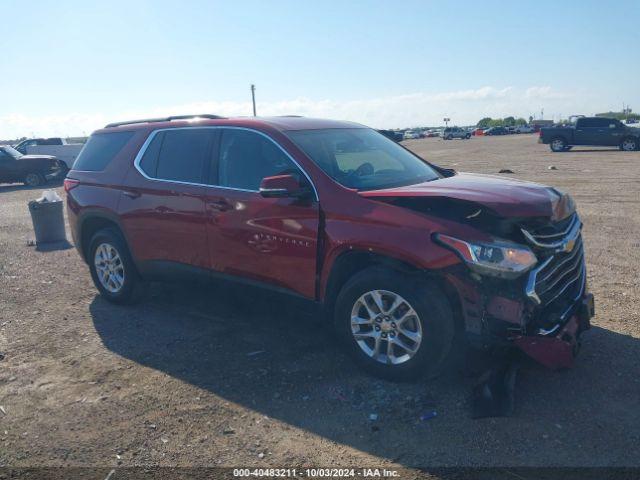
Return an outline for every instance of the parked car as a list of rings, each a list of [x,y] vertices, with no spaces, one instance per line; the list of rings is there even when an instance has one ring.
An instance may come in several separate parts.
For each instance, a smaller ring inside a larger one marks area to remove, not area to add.
[[[462,139],[469,139],[471,136],[470,132],[458,127],[448,127],[443,130],[442,137],[445,140],[451,140],[455,138]]]
[[[69,143],[64,139],[57,136],[52,138],[37,138],[24,140],[14,147],[23,154],[34,155],[50,155],[56,157],[65,173],[72,167],[74,162],[84,145],[79,143]]]
[[[319,306],[356,362],[372,373],[394,380],[438,373],[451,351],[465,344],[519,348],[550,367],[569,367],[581,332],[588,327],[594,299],[587,289],[580,219],[570,196],[548,186],[498,177],[460,173],[433,165],[377,132],[355,123],[296,117],[198,118],[172,117],[111,124],[93,133],[65,182],[69,222],[76,247],[88,265],[96,287],[104,298],[117,304],[135,301],[146,279],[176,279],[191,275],[261,286],[304,299]]]
[[[59,174],[61,166],[55,157],[44,155],[24,155],[9,145],[0,145],[0,183],[12,183],[21,182],[33,187],[39,186],[45,183],[47,179]]]
[[[506,127],[496,126],[497,127],[492,127],[485,130],[484,130],[483,134],[486,136],[497,135],[504,135],[508,134],[508,131],[504,128]]]
[[[581,117],[576,120],[575,125],[569,126],[540,128],[539,143],[548,144],[553,152],[561,152],[569,150],[574,146],[580,145],[587,146],[618,146],[621,150],[630,151],[637,150],[640,145],[640,131],[636,128],[625,125],[617,119],[602,117]]]
[[[440,135],[440,131],[433,129],[426,131],[425,136],[428,138],[439,137]]]
[[[527,125],[519,125],[515,127],[515,133],[519,134],[534,133],[535,129],[531,126]]]
[[[487,128],[476,128],[472,130],[471,134],[474,136],[483,136],[486,129]]]
[[[391,130],[376,130],[380,133],[390,139],[394,141],[399,142],[404,139],[403,138],[403,134],[399,132]]]
[[[409,130],[404,132],[403,139],[418,139],[420,138],[420,134],[416,131]]]

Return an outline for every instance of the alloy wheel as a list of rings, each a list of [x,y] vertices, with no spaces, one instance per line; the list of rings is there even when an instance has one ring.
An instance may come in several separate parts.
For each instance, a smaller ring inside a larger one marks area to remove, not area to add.
[[[41,181],[40,182],[40,177],[35,173],[31,173],[26,176],[25,181],[27,185],[32,187],[40,185]]]
[[[551,144],[551,148],[555,151],[559,151],[563,150],[565,146],[565,142],[563,140],[559,139],[554,139]]]
[[[380,363],[396,365],[405,363],[417,354],[422,341],[422,326],[418,315],[408,301],[396,293],[386,290],[373,290],[365,293],[357,299],[353,306],[351,314],[351,331],[354,339],[362,351],[368,356]]]
[[[98,279],[103,288],[109,292],[116,294],[122,289],[125,279],[125,269],[120,255],[117,249],[112,245],[108,243],[101,243],[96,249],[94,257],[94,264]]]
[[[635,140],[630,138],[626,139],[622,142],[622,149],[625,151],[632,151],[636,150],[637,145]]]

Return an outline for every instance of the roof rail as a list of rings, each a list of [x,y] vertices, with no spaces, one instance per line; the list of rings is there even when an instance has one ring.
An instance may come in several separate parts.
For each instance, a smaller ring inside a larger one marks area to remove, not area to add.
[[[163,122],[177,120],[184,120],[196,118],[215,119],[220,119],[227,118],[221,116],[210,114],[198,114],[194,115],[180,115],[164,117],[145,119],[117,122],[108,124],[103,128],[112,128],[127,125],[143,123],[150,123]]]

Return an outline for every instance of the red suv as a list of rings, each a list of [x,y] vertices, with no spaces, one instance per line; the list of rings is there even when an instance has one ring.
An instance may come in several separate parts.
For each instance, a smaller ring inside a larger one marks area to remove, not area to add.
[[[455,343],[492,347],[517,346],[549,367],[569,367],[577,350],[579,334],[589,327],[594,301],[587,288],[580,220],[570,196],[548,186],[490,176],[460,173],[433,165],[372,129],[352,123],[296,117],[231,118],[203,115],[112,123],[91,136],[65,181],[70,222],[76,246],[89,267],[96,287],[107,300],[122,304],[133,300],[145,280],[178,279],[194,275],[235,280],[299,296],[321,305],[357,362],[373,373],[390,378],[408,378],[437,372]]]

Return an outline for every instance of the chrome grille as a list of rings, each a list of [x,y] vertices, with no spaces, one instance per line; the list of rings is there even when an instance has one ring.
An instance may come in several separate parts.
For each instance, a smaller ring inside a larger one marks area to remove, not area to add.
[[[585,280],[584,248],[582,238],[580,233],[582,225],[576,213],[558,224],[552,224],[530,231],[523,229],[523,233],[528,241],[535,247],[541,262],[530,274],[527,282],[526,293],[536,304],[545,307],[545,311],[551,312],[563,311],[575,302],[577,296],[581,293]]]
[[[570,240],[575,241],[579,234],[582,225],[577,214],[575,213],[569,217],[561,221],[554,224],[550,223],[542,227],[528,230],[523,228],[522,232],[528,242],[538,248],[551,249],[564,248],[564,244]]]
[[[571,294],[573,291],[572,287],[580,285],[583,272],[584,254],[582,240],[579,236],[575,245],[571,252],[567,252],[558,253],[552,256],[539,267],[536,273],[534,287],[537,298],[540,300],[540,304],[545,306],[549,305],[560,298],[565,293]]]

